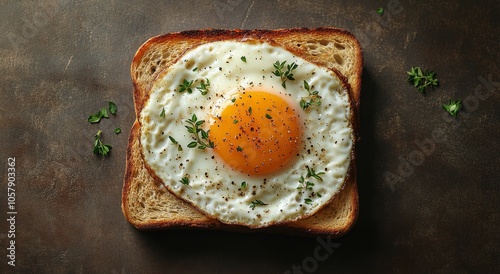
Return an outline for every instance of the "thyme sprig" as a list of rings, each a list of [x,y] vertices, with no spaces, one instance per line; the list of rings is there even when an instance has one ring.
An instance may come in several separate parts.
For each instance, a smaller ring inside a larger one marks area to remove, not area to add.
[[[189,81],[185,79],[184,79],[182,84],[178,86],[180,87],[180,88],[178,92],[181,93],[185,92],[186,91],[191,94],[192,93],[192,89],[191,87],[194,81],[194,80]]]
[[[306,178],[312,177],[320,181],[324,181],[323,180],[320,176],[320,175],[324,175],[325,173],[326,172],[322,172],[316,173],[314,169],[307,166],[306,169],[307,167],[307,173]]]
[[[102,135],[102,131],[100,130],[99,129],[95,136],[94,148],[93,149],[94,154],[100,155],[103,156],[107,156],[112,148],[112,146],[108,144],[103,144],[102,140],[101,139]]]
[[[250,207],[253,211],[254,210],[256,206],[262,206],[269,205],[265,203],[260,200],[254,200],[256,201],[252,201]]]
[[[450,99],[448,104],[443,104],[442,106],[444,110],[448,112],[451,116],[455,117],[460,109],[462,109],[462,105],[461,100],[452,101],[451,99]]]
[[[326,173],[324,172],[320,172],[316,173],[314,169],[307,166],[307,172],[305,177],[301,176],[299,180],[299,187],[296,188],[299,190],[307,190],[312,191],[315,184],[310,181],[305,179],[312,178],[313,178],[319,181],[323,181],[324,180],[320,177]],[[311,198],[307,198],[304,200],[306,204],[311,204],[312,202]],[[312,192],[312,197],[317,196],[317,197],[321,197],[320,193],[319,193]]]
[[[321,96],[318,95],[319,91],[311,91],[311,88],[308,82],[304,80],[304,87],[308,92],[308,96],[306,97],[302,97],[300,103],[299,103],[301,108],[305,110],[311,106],[320,106],[321,104]]]
[[[206,82],[203,80],[200,81],[200,86],[196,87],[201,93],[203,95],[207,95],[209,91],[208,89],[210,85],[210,82],[208,78],[205,78]]]
[[[410,71],[407,72],[408,76],[407,81],[412,85],[418,89],[421,93],[425,93],[424,92],[427,87],[431,87],[438,86],[439,82],[438,83],[438,79],[434,78],[436,77],[436,73],[435,72],[426,70],[424,71],[419,67],[412,67]]]
[[[196,141],[194,141],[188,144],[187,147],[192,148],[197,147],[198,149],[213,148],[214,148],[214,144],[209,138],[209,131],[211,130],[206,131],[199,127],[205,123],[205,121],[203,120],[198,120],[198,119],[194,113],[191,118],[185,121],[189,124],[189,126],[185,126],[188,131],[188,132],[193,134]]]
[[[190,186],[189,185],[190,182],[188,177],[186,177],[188,176],[184,177],[179,181],[184,185]]]
[[[276,69],[273,73],[273,75],[280,77],[280,78],[282,82],[282,86],[286,89],[286,81],[289,80],[296,80],[294,79],[292,71],[296,69],[297,69],[298,65],[294,62],[290,64],[286,65],[286,71],[284,70],[285,68],[286,61],[281,62],[277,61],[272,66]]]

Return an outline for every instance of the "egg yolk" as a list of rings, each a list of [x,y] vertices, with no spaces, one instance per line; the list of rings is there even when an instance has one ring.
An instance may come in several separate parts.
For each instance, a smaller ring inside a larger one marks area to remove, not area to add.
[[[234,169],[250,175],[262,175],[274,172],[284,167],[297,153],[301,139],[301,130],[299,118],[294,108],[284,99],[278,95],[263,91],[246,91],[234,95],[219,115],[211,125],[209,138],[213,141],[215,146],[214,150],[223,161]]]

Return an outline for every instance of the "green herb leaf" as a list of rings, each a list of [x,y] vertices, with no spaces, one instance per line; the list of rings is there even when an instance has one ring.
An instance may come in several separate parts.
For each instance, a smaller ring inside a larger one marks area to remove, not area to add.
[[[286,66],[286,70],[284,70],[285,68],[286,61],[281,62],[277,61],[273,64],[275,71],[272,72],[272,74],[279,77],[282,82],[282,86],[286,89],[286,81],[289,80],[295,80],[292,73],[293,70],[297,69],[298,65],[294,62],[291,63]]]
[[[383,8],[379,8],[376,10],[377,14],[378,14],[382,16],[384,13],[384,9]]]
[[[102,118],[109,118],[108,112],[107,112],[106,108],[103,107],[100,111],[99,114]]]
[[[168,137],[173,144],[177,145],[178,144],[177,140],[176,140],[171,136]]]
[[[121,128],[117,127],[118,128],[115,128],[114,132],[117,134],[121,133],[122,129],[121,131]]]
[[[305,181],[305,179],[302,175],[299,180],[299,187],[297,187],[297,189],[302,190],[302,189],[313,190],[314,183],[313,183],[309,181]],[[307,178],[310,176],[306,176]]]
[[[240,145],[239,147],[238,145],[237,150],[239,152],[241,152],[243,150]]]
[[[462,109],[462,105],[461,100],[452,101],[451,99],[450,99],[448,104],[443,104],[442,106],[444,110],[448,112],[451,116],[455,117],[460,109]]]
[[[299,180],[299,185],[300,183],[299,187],[296,188],[300,190],[304,189],[305,179],[301,174],[301,176]]]
[[[205,130],[200,129],[200,134],[201,132],[202,139],[207,139],[208,137],[208,131],[203,131]]]
[[[236,100],[236,98],[232,98],[231,101],[234,103]]]
[[[189,185],[190,181],[189,183],[189,179],[188,177],[184,177],[179,181],[184,185],[190,186]]]
[[[307,81],[304,80],[304,88],[308,91],[310,91],[310,87]]]
[[[210,86],[210,82],[208,78],[206,78],[206,84],[205,81],[201,80],[200,85],[201,86],[196,87],[201,93],[203,95],[207,95],[209,91],[208,88]]]
[[[107,144],[103,144],[101,139],[102,133],[102,131],[100,130],[96,133],[95,138],[93,152],[95,154],[103,156],[103,157],[108,155],[112,147],[112,146]]]
[[[90,115],[88,119],[88,123],[89,122],[93,124],[93,123],[97,123],[103,118],[109,118],[109,116],[107,112],[106,108],[101,108],[101,110],[95,114]]]
[[[268,119],[272,119],[272,116],[270,114],[266,113],[265,117]]]
[[[307,167],[307,173],[306,178],[312,177],[320,181],[324,181],[323,180],[320,176],[320,175],[324,175],[325,173],[326,172],[322,172],[316,173],[314,169],[307,166],[306,169]]]
[[[191,85],[192,85],[194,81],[193,80],[189,81],[188,81],[185,79],[184,79],[182,84],[178,86],[180,87],[179,92],[180,93],[182,93],[186,91],[189,93],[192,93],[192,90]]]
[[[177,145],[178,151],[182,151],[183,150],[181,145],[177,143],[179,142],[171,136],[170,136],[168,137],[171,142],[175,145]],[[196,146],[196,143],[195,144]]]
[[[188,144],[188,148],[191,148],[198,147],[198,149],[213,148],[214,148],[214,144],[209,138],[209,131],[210,130],[206,131],[201,128],[200,127],[206,122],[203,120],[198,120],[198,119],[194,113],[191,118],[185,121],[189,124],[185,126],[189,133],[194,134],[194,137],[196,141],[194,141]]]
[[[252,201],[250,207],[253,211],[254,210],[256,206],[264,206],[269,204],[266,204],[260,200],[254,200],[256,201]]]
[[[243,189],[247,188],[247,184],[246,181],[243,181],[241,184],[241,189]]]
[[[247,61],[245,56],[243,56],[242,55],[241,60],[246,63]]]
[[[165,117],[165,110],[163,106],[161,113],[160,112],[160,117],[163,118]]]
[[[115,103],[110,101],[108,101],[108,105],[110,113],[112,114],[116,114],[117,110],[117,107]]]
[[[312,200],[310,198],[306,198],[305,200],[304,198],[304,202],[307,204],[312,204]]]
[[[249,107],[248,110],[249,115],[253,114],[252,113],[252,107]]]
[[[307,190],[312,191],[315,184],[309,181],[306,181],[306,178],[314,178],[319,181],[323,181],[323,180],[320,176],[325,174],[324,172],[320,172],[316,173],[316,171],[312,168],[308,168],[310,167],[306,166],[307,170],[306,176],[301,176],[299,180],[299,186],[296,188],[299,190]],[[318,192],[318,197],[322,197],[319,194]]]
[[[194,72],[198,70],[198,67],[195,67],[192,71]]]
[[[435,79],[436,75],[433,71],[426,71],[428,70],[422,71],[421,67],[412,67],[410,71],[407,72],[408,76],[408,77],[407,81],[412,85],[418,89],[421,93],[425,93],[424,92],[427,87],[431,87],[438,86],[439,82],[436,78]]]
[[[97,114],[92,114],[94,115],[90,115],[88,119],[88,122],[93,123],[98,123],[101,119],[101,117]]]
[[[237,124],[239,121],[236,119],[234,119],[233,122],[233,124]]]
[[[198,127],[202,125],[205,121],[203,120],[198,120],[197,122],[196,120],[195,126]]]
[[[320,106],[321,104],[321,99],[322,97],[318,95],[320,93],[317,91],[311,91],[311,88],[308,82],[304,80],[303,85],[304,83],[304,87],[308,92],[308,96],[306,97],[302,97],[299,103],[300,107],[305,110],[311,106]]]

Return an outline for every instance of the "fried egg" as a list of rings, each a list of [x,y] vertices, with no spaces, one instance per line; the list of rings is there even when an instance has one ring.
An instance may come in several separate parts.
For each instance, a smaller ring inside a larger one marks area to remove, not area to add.
[[[200,45],[186,52],[160,75],[152,86],[148,99],[140,115],[142,152],[145,163],[152,174],[163,183],[168,190],[206,214],[224,223],[257,228],[301,219],[310,216],[329,203],[340,190],[346,179],[351,161],[354,137],[351,105],[348,91],[333,71],[316,65],[297,56],[281,47],[258,41],[220,41]]]

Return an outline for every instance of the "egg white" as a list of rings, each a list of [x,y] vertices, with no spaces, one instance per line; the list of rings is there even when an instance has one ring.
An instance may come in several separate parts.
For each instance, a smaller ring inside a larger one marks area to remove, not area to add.
[[[245,225],[251,227],[265,227],[276,223],[296,220],[312,215],[330,201],[343,185],[349,169],[353,144],[353,133],[349,95],[339,78],[331,71],[311,63],[280,47],[273,46],[265,42],[247,42],[224,41],[205,44],[188,51],[159,77],[152,87],[148,100],[140,114],[141,132],[141,143],[145,162],[172,193],[192,204],[200,210],[224,223]],[[288,168],[263,176],[250,176],[232,169],[216,156],[213,149],[188,148],[187,144],[193,141],[193,135],[186,130],[186,120],[194,115],[206,121],[203,127],[207,131],[211,117],[217,116],[234,94],[243,90],[263,90],[276,93],[293,103],[303,123],[303,135],[298,154]],[[273,75],[273,64],[277,61],[290,63],[294,62],[299,66],[293,72],[295,80],[287,80],[285,89],[280,78]],[[299,106],[300,99],[308,94],[303,85],[304,79],[321,97],[321,105],[302,110]],[[308,167],[323,173],[321,181],[311,177],[304,180],[314,183],[313,190],[298,189],[301,176],[306,177]],[[196,89],[202,79],[211,81],[206,96]],[[178,91],[184,80],[193,80],[192,93]],[[184,177],[189,178],[189,185],[184,185],[181,181]],[[265,205],[250,206],[256,201],[262,201]],[[179,144],[174,144],[169,136],[173,137]],[[242,182],[246,182],[246,188],[242,188]],[[164,108],[165,116],[160,115]]]

